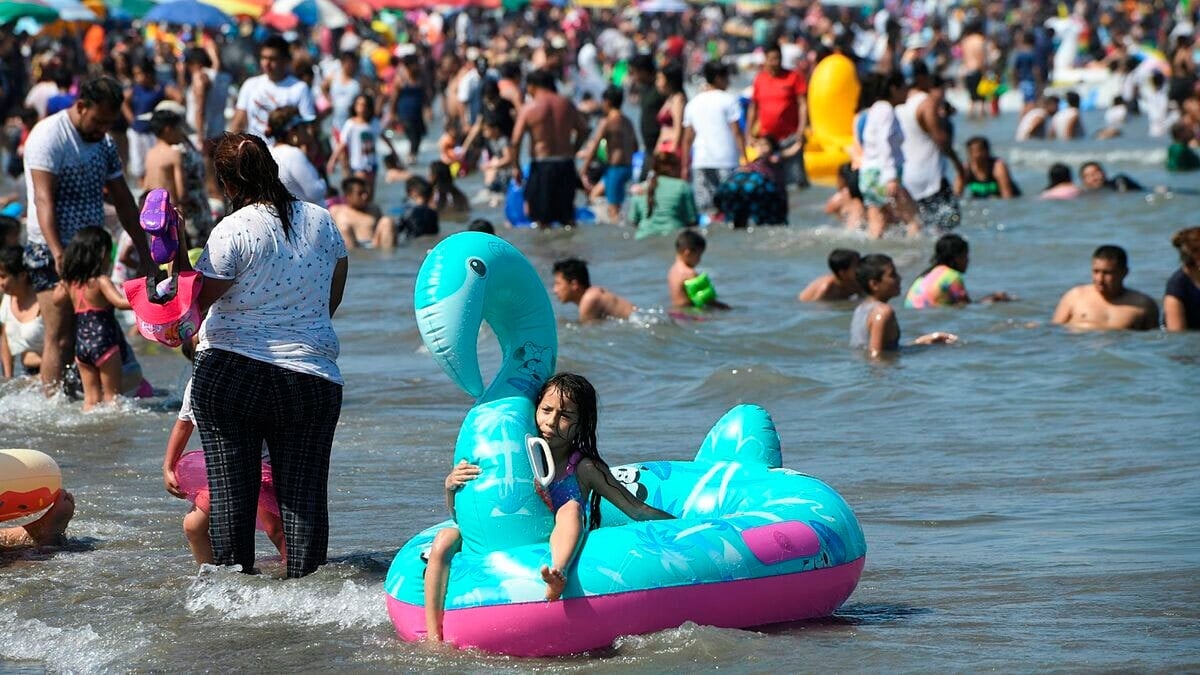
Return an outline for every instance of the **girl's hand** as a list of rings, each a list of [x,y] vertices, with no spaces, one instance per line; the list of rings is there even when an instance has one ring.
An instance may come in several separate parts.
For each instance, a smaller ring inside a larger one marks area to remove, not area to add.
[[[173,467],[163,466],[163,475],[164,485],[167,492],[176,497],[182,499],[186,498],[186,496],[179,486]]]
[[[933,332],[919,337],[913,343],[917,345],[946,344],[954,344],[958,341],[958,337],[952,333],[938,332]]]
[[[455,492],[468,482],[475,479],[480,475],[481,471],[480,467],[469,463],[465,460],[461,460],[452,470],[445,480],[444,486],[446,491],[451,492]]]

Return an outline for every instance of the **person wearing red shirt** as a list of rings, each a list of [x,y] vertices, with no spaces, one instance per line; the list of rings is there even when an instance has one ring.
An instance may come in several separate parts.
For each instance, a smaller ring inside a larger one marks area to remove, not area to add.
[[[803,162],[804,132],[808,119],[806,98],[807,80],[800,71],[784,69],[782,65],[782,50],[776,42],[766,47],[763,68],[754,80],[752,96],[747,115],[747,147],[756,135],[770,137],[779,144],[789,177],[793,177],[799,187],[808,187],[808,181]]]

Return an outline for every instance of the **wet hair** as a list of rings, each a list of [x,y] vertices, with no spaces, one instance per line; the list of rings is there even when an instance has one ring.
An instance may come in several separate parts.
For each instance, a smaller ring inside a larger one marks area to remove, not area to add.
[[[702,253],[705,251],[707,245],[704,236],[694,229],[683,229],[676,238],[675,243],[675,249],[677,253],[682,253],[686,251],[692,251]]]
[[[418,176],[412,176],[406,180],[405,185],[406,193],[414,193],[423,199],[427,201],[431,199],[433,194],[433,189],[431,184],[425,178]]]
[[[984,136],[973,136],[967,140],[965,145],[969,149],[973,146],[981,146],[984,150],[986,154],[991,155],[991,148],[989,139]]]
[[[264,140],[256,135],[225,133],[219,140],[213,152],[214,173],[230,206],[230,213],[251,204],[258,203],[270,204],[280,221],[285,238],[290,237],[291,227],[291,206],[295,198],[279,179],[277,165]]]
[[[590,277],[586,261],[573,257],[555,262],[551,271],[556,275],[561,274],[564,280],[569,282],[576,281],[585,289],[590,287]]]
[[[450,165],[445,162],[439,160],[435,160],[430,163],[429,169],[431,177],[431,182],[434,192],[441,196],[456,189],[453,176]]]
[[[1060,184],[1069,183],[1073,182],[1070,168],[1066,165],[1062,163],[1055,163],[1048,169],[1048,187],[1054,187]]]
[[[869,293],[869,283],[873,281],[877,283],[882,280],[888,268],[894,266],[893,260],[885,254],[870,254],[861,258],[856,274],[856,280],[865,293]]]
[[[402,162],[399,156],[394,153],[389,153],[383,156],[383,162],[385,169],[393,169],[402,170],[403,168]]]
[[[623,104],[624,100],[624,93],[621,88],[614,86],[610,86],[605,89],[602,95],[602,100],[614,108],[619,110]]]
[[[276,51],[285,59],[289,58],[290,50],[290,43],[280,35],[276,34],[268,37],[259,45],[256,51],[256,55],[261,58],[263,50],[271,49]]]
[[[861,259],[860,254],[855,250],[837,248],[833,250],[828,256],[827,263],[830,270],[835,274],[848,269],[859,263]]]
[[[1186,266],[1195,267],[1200,265],[1200,227],[1191,227],[1179,231],[1172,236],[1171,243],[1180,253],[1181,262]]]
[[[1122,247],[1114,245],[1108,244],[1099,247],[1092,253],[1092,259],[1100,259],[1115,262],[1121,270],[1128,270],[1128,259],[1126,251]]]
[[[121,85],[113,78],[109,76],[101,76],[84,82],[79,86],[78,100],[88,106],[101,106],[111,110],[118,110],[122,107],[124,100],[124,94]]]
[[[681,170],[680,157],[674,152],[656,152],[653,157],[653,174],[648,182],[646,194],[647,208],[646,217],[649,218],[653,213],[655,206],[655,194],[659,176],[666,176],[679,178]]]
[[[684,91],[684,71],[682,65],[673,61],[663,66],[660,72],[672,93],[680,93]]]
[[[4,215],[0,215],[0,247],[14,235],[19,235],[22,230],[22,226],[19,220],[10,216]]]
[[[64,251],[62,263],[62,280],[69,284],[82,284],[94,278],[104,275],[105,266],[110,259],[113,249],[113,241],[111,235],[101,227],[88,226],[79,230]]]
[[[705,63],[702,69],[702,73],[705,80],[709,85],[715,84],[717,80],[723,77],[728,79],[729,75],[729,67],[719,61],[712,60]]]
[[[364,189],[368,187],[367,181],[361,177],[352,175],[345,178],[341,183],[341,190],[344,195],[348,194],[353,186],[362,186]]]
[[[8,276],[14,277],[29,273],[24,264],[23,257],[24,248],[20,246],[12,246],[10,247],[0,248],[0,271]]]
[[[594,388],[588,380],[580,375],[565,372],[554,375],[543,384],[535,399],[539,407],[544,396],[551,390],[557,390],[563,398],[575,404],[578,417],[576,421],[576,433],[572,445],[572,454],[576,452],[598,464],[599,474],[616,489],[623,489],[613,479],[607,465],[599,455],[597,447],[596,434],[598,416],[597,409],[597,396]],[[599,491],[593,490],[590,501],[590,511],[588,515],[589,530],[599,528],[601,524],[600,499]]]
[[[944,265],[960,272],[964,271],[958,267],[958,259],[969,253],[969,246],[966,240],[959,235],[951,233],[941,236],[936,242],[933,256],[930,261],[930,265],[921,275],[928,274],[931,270],[939,265]]]
[[[160,137],[166,130],[182,125],[186,120],[175,112],[170,110],[158,110],[153,112],[149,122],[151,131],[156,137]]]
[[[1103,175],[1108,176],[1099,162],[1092,160],[1094,161],[1087,161],[1080,165],[1079,170],[1080,176],[1087,169],[1090,167],[1094,167],[1100,170]]]
[[[1191,139],[1193,132],[1186,122],[1182,121],[1178,121],[1173,124],[1171,128],[1171,136],[1173,141],[1180,143],[1186,143]]]
[[[899,72],[889,74],[879,73],[872,73],[866,76],[863,80],[856,109],[856,112],[869,108],[876,102],[880,100],[888,100],[892,89],[905,86],[904,78]]]
[[[1079,94],[1074,91],[1068,91],[1065,96],[1066,101],[1068,106],[1072,108],[1077,108],[1081,105],[1081,100]]]
[[[552,92],[557,92],[554,75],[548,69],[538,69],[529,73],[526,77],[526,83],[528,87],[537,87]]]
[[[469,223],[467,231],[480,232],[488,234],[495,234],[495,229],[493,225],[489,220],[482,218],[476,218]]]

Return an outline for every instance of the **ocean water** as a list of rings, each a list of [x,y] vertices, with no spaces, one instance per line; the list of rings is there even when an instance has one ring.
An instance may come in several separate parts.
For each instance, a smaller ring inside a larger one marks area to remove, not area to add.
[[[560,306],[560,367],[586,374],[601,393],[600,448],[609,462],[690,458],[712,423],[733,404],[755,401],[772,412],[783,441],[785,465],[818,476],[844,495],[861,520],[869,548],[859,588],[832,618],[749,631],[686,625],[656,634],[623,638],[610,648],[568,658],[525,660],[402,643],[394,636],[381,587],[390,559],[408,536],[445,517],[440,488],[468,399],[441,374],[422,347],[412,314],[412,283],[430,241],[418,241],[391,254],[355,252],[345,302],[336,320],[347,384],[330,476],[331,564],[301,581],[281,581],[282,564],[264,536],[259,538],[260,577],[219,570],[197,575],[180,526],[188,506],[164,492],[159,467],[186,370],[179,354],[143,343],[138,349],[149,378],[168,395],[85,416],[76,404],[45,400],[23,383],[0,383],[0,446],[40,448],[56,457],[78,504],[67,550],[0,557],[0,672],[423,670],[463,672],[576,671],[668,672],[691,669],[743,672],[885,671],[1187,671],[1200,669],[1200,460],[1195,443],[1200,334],[1071,333],[1048,323],[1062,292],[1089,279],[1090,252],[1101,243],[1123,244],[1131,254],[1129,285],[1157,298],[1178,262],[1169,235],[1197,221],[1200,197],[1188,194],[1092,195],[1073,202],[1008,201],[967,204],[962,232],[973,246],[967,285],[975,296],[1002,289],[1020,298],[1009,304],[929,311],[897,310],[907,340],[929,330],[950,330],[962,337],[956,346],[905,350],[898,357],[873,364],[846,346],[851,305],[799,305],[794,296],[824,268],[827,251],[840,245],[894,256],[907,285],[926,264],[934,239],[866,241],[820,214],[828,187],[792,194],[792,226],[741,231],[712,228],[702,264],[734,311],[700,322],[675,322],[662,314],[672,240],[635,241],[627,228],[597,225],[562,231],[501,230],[549,279],[552,261],[573,254],[590,261],[592,280],[648,309],[646,321],[578,326],[574,306]],[[1146,139],[1136,119],[1130,136],[1116,141],[1011,145],[1012,117],[984,122],[958,121],[959,138],[986,133],[1011,164],[1027,196],[1042,188],[1049,162],[1097,159],[1148,184],[1196,189],[1200,182],[1163,171],[1163,143]],[[493,368],[499,350],[485,334],[480,351]],[[382,193],[385,206],[401,196],[393,185]],[[444,223],[447,235],[466,224]]]

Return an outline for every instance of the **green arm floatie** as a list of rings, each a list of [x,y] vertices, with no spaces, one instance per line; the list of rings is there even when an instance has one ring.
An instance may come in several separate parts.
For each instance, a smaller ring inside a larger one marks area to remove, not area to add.
[[[695,277],[684,281],[684,288],[685,292],[695,307],[702,308],[714,301],[717,297],[715,289],[707,273],[701,273]]]

